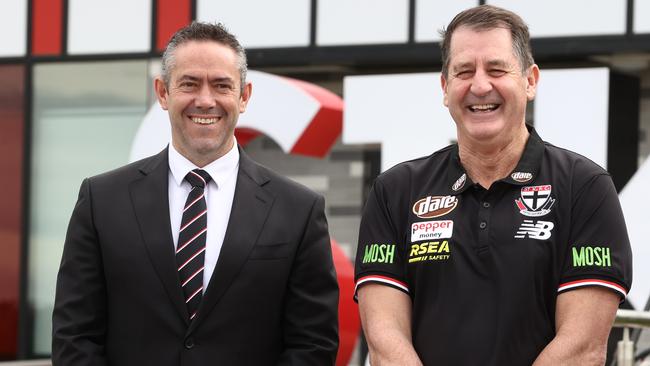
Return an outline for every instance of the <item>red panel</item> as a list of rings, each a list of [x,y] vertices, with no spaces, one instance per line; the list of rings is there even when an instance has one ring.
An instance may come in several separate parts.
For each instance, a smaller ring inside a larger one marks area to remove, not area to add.
[[[32,0],[33,13],[32,26],[32,55],[60,55],[62,51],[62,0]]]
[[[257,137],[262,134],[262,133],[256,130],[249,128],[243,127],[245,128],[236,128],[235,131],[235,136],[237,140],[238,144],[242,145],[240,146],[245,146],[251,141]]]
[[[338,308],[339,312],[339,336],[340,340],[339,349],[336,361],[336,366],[341,366],[348,365],[358,337],[360,333],[360,320],[357,305],[353,300],[354,290],[354,267],[343,251],[338,245],[334,239],[331,239],[332,253],[340,291],[339,304]]]
[[[190,0],[157,0],[157,6],[156,23],[157,21],[156,47],[157,51],[161,52],[165,49],[168,42],[171,37],[177,30],[191,22],[191,5]]]
[[[0,359],[12,359],[16,357],[17,349],[18,317],[20,266],[22,199],[23,144],[24,114],[24,67],[15,65],[0,66],[0,129],[0,169],[3,173],[1,186],[3,194],[2,205],[0,205],[0,246],[2,254],[0,256]]]

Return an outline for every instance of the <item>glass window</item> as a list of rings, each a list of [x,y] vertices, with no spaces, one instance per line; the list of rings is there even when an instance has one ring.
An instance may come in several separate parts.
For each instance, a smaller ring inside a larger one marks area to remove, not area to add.
[[[51,315],[53,306],[57,273],[69,219],[76,200],[80,183],[84,178],[127,164],[133,138],[151,102],[148,61],[138,61],[60,63],[35,65],[33,77],[33,123],[31,141],[31,172],[28,243],[28,292],[27,297],[32,325],[31,334],[33,355],[49,355],[51,351]]]

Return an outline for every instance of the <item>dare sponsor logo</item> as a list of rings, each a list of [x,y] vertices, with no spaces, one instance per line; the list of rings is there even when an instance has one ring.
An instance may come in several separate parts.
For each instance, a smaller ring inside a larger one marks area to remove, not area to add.
[[[579,248],[573,246],[572,251],[573,267],[581,267],[590,266],[607,267],[611,267],[611,259],[610,248],[606,247],[601,247],[583,246]]]
[[[370,244],[365,246],[364,255],[362,263],[384,263],[391,264],[394,262],[395,250],[395,244]]]
[[[446,240],[442,241],[433,241],[416,244],[412,244],[410,250],[408,261],[410,263],[429,261],[447,261],[450,257],[450,251],[449,242]]]
[[[514,172],[511,174],[511,178],[516,181],[522,183],[528,182],[529,181],[533,178],[533,174],[528,172]]]
[[[428,196],[425,198],[419,199],[413,206],[413,213],[420,218],[433,218],[442,216],[447,214],[454,210],[458,203],[458,199],[454,196]]]
[[[417,222],[412,224],[411,233],[411,242],[416,242],[425,240],[440,239],[451,238],[453,230],[453,220],[439,220],[437,221],[433,221]]]
[[[466,173],[464,173],[461,177],[460,176],[454,184],[453,183],[452,189],[453,191],[457,191],[461,189],[465,184],[467,177]]]

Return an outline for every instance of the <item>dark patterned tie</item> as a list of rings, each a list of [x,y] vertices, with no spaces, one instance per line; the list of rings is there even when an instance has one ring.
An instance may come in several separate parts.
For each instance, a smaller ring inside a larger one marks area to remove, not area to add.
[[[207,208],[204,193],[204,189],[211,178],[207,172],[198,169],[189,172],[185,178],[192,186],[183,211],[176,253],[176,258],[180,281],[184,294],[189,315],[191,320],[195,317],[202,297],[204,261],[205,256],[207,229]]]

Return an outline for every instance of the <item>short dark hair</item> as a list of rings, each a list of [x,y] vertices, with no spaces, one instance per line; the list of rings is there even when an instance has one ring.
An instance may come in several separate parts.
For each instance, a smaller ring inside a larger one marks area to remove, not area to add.
[[[503,28],[510,31],[512,39],[512,44],[514,53],[518,58],[523,72],[533,65],[534,61],[530,44],[530,37],[528,27],[521,17],[511,11],[491,5],[481,5],[463,11],[455,16],[446,28],[440,31],[442,38],[440,45],[441,49],[442,65],[442,72],[445,78],[448,76],[448,68],[449,64],[451,40],[453,33],[458,27],[465,26],[477,31],[491,30],[497,28]]]
[[[245,50],[234,35],[228,31],[226,27],[221,23],[215,23],[197,22],[195,21],[190,24],[180,29],[171,37],[163,54],[162,59],[162,77],[165,85],[169,86],[171,72],[174,66],[174,58],[175,50],[181,45],[193,41],[213,41],[229,47],[234,51],[238,58],[239,63],[238,67],[240,75],[241,90],[243,90],[246,83],[247,61]]]

